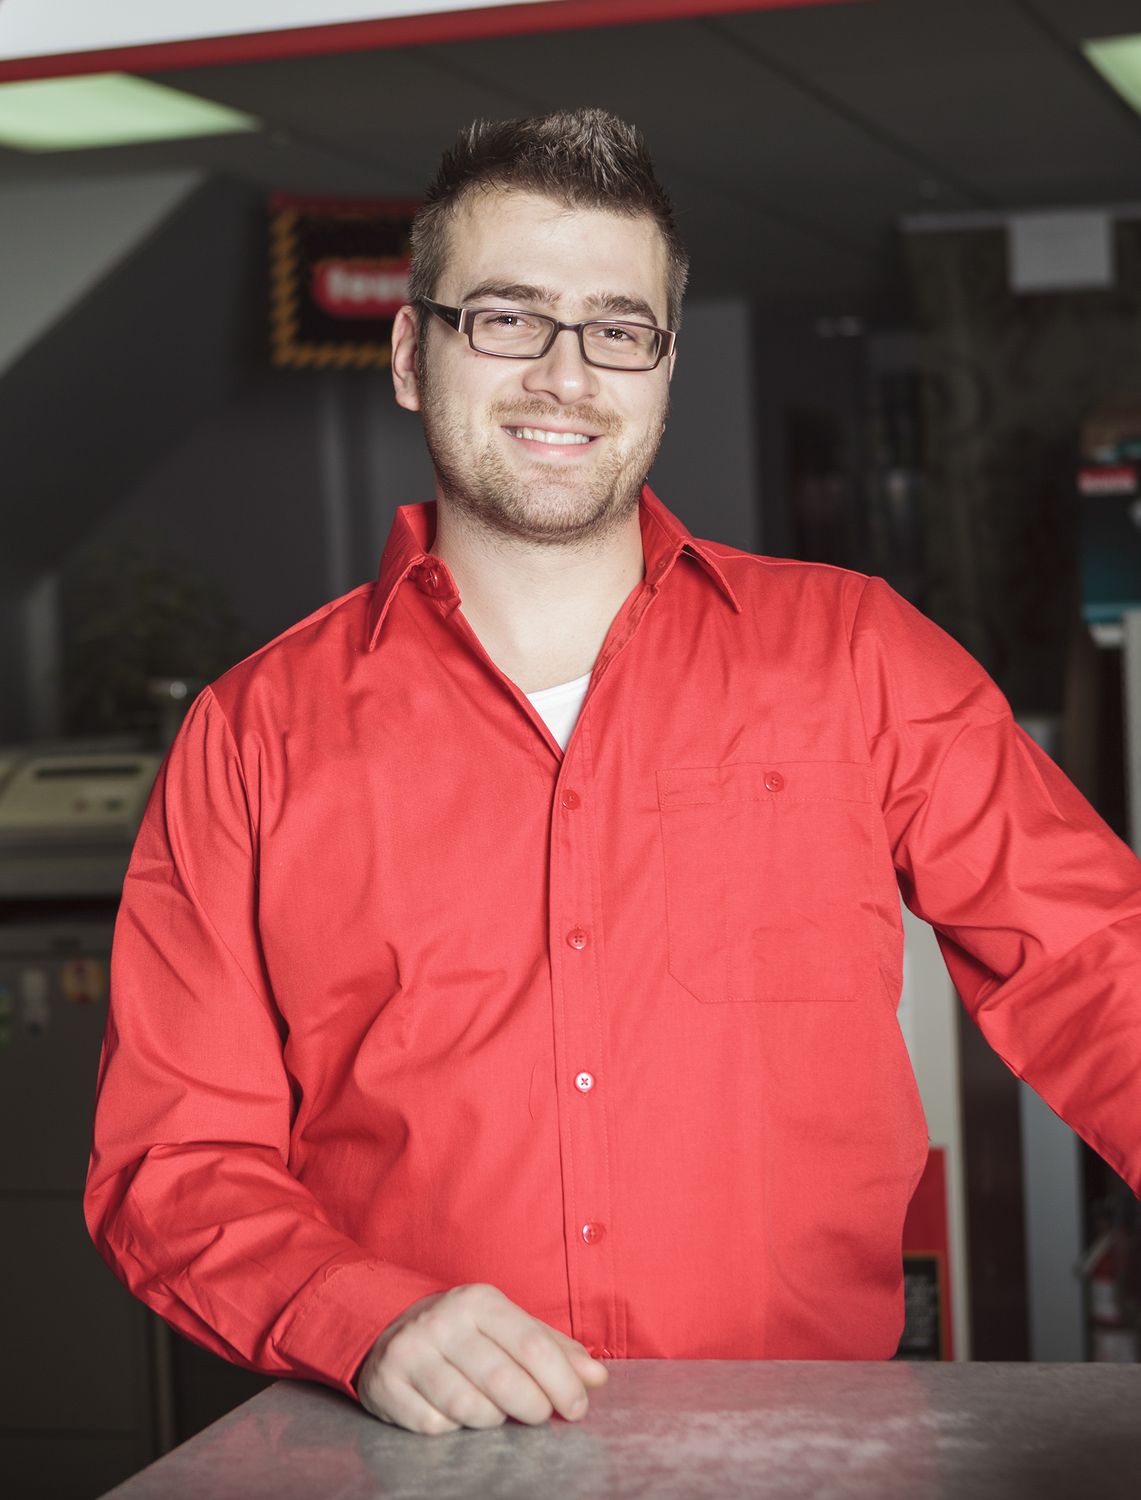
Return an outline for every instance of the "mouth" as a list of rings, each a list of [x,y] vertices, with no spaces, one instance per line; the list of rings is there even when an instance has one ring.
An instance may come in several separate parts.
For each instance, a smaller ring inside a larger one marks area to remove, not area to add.
[[[554,453],[570,454],[583,451],[597,441],[600,434],[576,430],[562,430],[544,427],[520,426],[506,426],[502,429],[514,440],[538,450]]]

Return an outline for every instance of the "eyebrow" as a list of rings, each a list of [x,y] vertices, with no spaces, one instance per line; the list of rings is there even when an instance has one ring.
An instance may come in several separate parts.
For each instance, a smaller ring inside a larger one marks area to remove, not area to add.
[[[552,289],[533,285],[488,280],[467,291],[463,296],[461,305],[465,306],[473,301],[491,298],[502,299],[502,305],[513,305],[525,304],[555,306],[561,299],[561,294]],[[661,326],[653,309],[645,299],[626,293],[600,292],[585,298],[585,304],[588,317],[600,315],[643,317],[655,326]]]

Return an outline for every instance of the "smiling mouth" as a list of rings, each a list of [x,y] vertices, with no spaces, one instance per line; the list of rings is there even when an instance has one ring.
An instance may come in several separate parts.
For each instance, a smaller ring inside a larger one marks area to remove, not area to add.
[[[596,440],[595,436],[578,432],[562,432],[523,426],[525,427],[508,427],[504,429],[511,437],[522,440],[543,443],[550,446],[566,447],[571,446],[585,446]]]

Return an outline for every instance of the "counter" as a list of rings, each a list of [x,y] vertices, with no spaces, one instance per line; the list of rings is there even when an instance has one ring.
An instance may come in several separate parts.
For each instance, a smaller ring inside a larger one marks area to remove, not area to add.
[[[639,1361],[612,1362],[607,1387],[592,1394],[590,1412],[579,1424],[555,1418],[540,1428],[517,1423],[426,1438],[383,1424],[331,1389],[302,1382],[280,1381],[113,1491],[114,1500],[388,1500],[613,1500],[645,1496],[666,1500],[751,1496],[845,1500],[849,1497],[969,1497],[1131,1497],[1141,1494],[1141,1365]]]

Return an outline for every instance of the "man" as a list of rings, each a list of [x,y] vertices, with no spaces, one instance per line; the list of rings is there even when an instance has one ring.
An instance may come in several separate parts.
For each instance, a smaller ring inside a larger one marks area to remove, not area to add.
[[[158,779],[123,890],[85,1213],[94,1242],[126,1285],[186,1336],[248,1368],[328,1382],[386,1421],[423,1433],[581,1415],[610,1358],[890,1358],[902,1329],[901,1223],[927,1154],[926,1125],[896,1018],[903,965],[899,897],[934,926],[957,989],[994,1048],[1135,1187],[1141,1186],[1141,865],[1025,734],[979,664],[877,578],[697,541],[643,484],[663,432],[686,267],[668,204],[635,131],[597,110],[471,128],[446,158],[414,230],[413,298],[393,327],[396,400],[421,415],[437,478],[436,501],[399,510],[375,582],[328,605],[222,677],[194,704]]]

